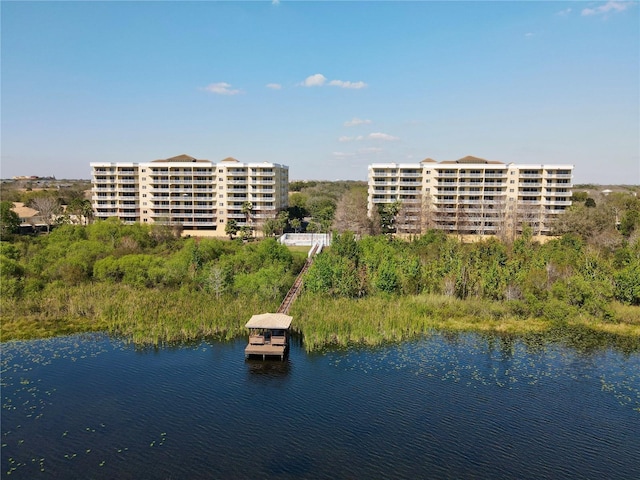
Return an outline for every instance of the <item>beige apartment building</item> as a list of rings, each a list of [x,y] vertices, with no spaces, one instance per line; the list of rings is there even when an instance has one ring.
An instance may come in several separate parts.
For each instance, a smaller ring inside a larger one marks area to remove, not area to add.
[[[521,232],[524,225],[530,226],[534,235],[547,235],[551,233],[554,220],[571,205],[573,165],[516,164],[493,161],[469,156],[453,161],[438,161],[426,159],[419,163],[389,163],[368,165],[368,209],[370,217],[380,205],[400,202],[401,208],[396,218],[396,232],[401,233],[420,233],[430,229],[439,229],[448,233],[464,235],[497,235],[509,237]]]
[[[227,158],[217,163],[193,158],[187,155],[180,155],[175,157],[143,163],[109,162],[91,163],[92,173],[92,204],[96,219],[115,217],[126,223],[135,223],[181,225],[185,231],[206,231],[214,235],[225,235],[226,224],[232,219],[241,227],[246,225],[259,228],[267,218],[275,218],[278,212],[288,207],[288,166],[272,163],[243,163],[233,158]],[[243,213],[244,202],[251,202],[252,210],[249,215]]]

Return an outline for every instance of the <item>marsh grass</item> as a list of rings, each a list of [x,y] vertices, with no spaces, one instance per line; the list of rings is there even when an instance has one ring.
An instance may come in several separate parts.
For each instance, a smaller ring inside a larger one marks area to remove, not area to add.
[[[219,298],[199,292],[175,290],[141,289],[119,285],[93,284],[64,288],[52,288],[20,300],[8,299],[2,301],[2,320],[1,340],[38,338],[90,331],[104,331],[126,338],[138,345],[155,345],[208,337],[228,339],[244,334],[244,325],[251,315],[266,308],[273,312],[278,307],[277,302],[266,302],[262,299],[225,296]]]
[[[328,345],[347,346],[356,344],[375,345],[409,339],[435,331],[458,332],[470,332],[528,337],[541,336],[551,340],[574,344],[619,346],[625,350],[640,350],[640,324],[638,320],[640,308],[617,306],[624,313],[613,322],[593,319],[578,314],[561,320],[535,317],[523,317],[517,304],[502,303],[483,300],[461,300],[451,297],[434,295],[374,297],[355,300],[305,294],[299,297],[292,310],[296,330],[303,335],[305,348],[309,351],[320,349]]]
[[[413,296],[379,295],[358,299],[339,298],[306,293],[298,297],[290,313],[294,318],[293,329],[302,335],[306,351],[318,350],[327,346],[376,345],[416,338],[434,331],[461,333],[471,332],[547,339],[587,348],[598,346],[613,346],[628,351],[640,351],[640,308],[613,304],[611,320],[594,319],[577,311],[565,318],[531,317],[519,302],[495,302],[479,299],[462,300],[447,296],[430,294]],[[1,323],[1,341],[36,338],[92,331],[104,331],[124,338],[139,346],[154,346],[207,338],[226,340],[246,335],[245,323],[254,313],[275,312],[279,304],[278,300],[266,301],[257,297],[215,296],[199,291],[136,288],[120,285],[100,283],[75,286],[51,284],[45,290],[19,299],[2,299]]]

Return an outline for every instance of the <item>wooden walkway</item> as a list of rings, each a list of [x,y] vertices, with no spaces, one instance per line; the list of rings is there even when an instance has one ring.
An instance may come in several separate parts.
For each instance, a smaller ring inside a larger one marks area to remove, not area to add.
[[[301,288],[304,275],[313,261],[313,258],[317,252],[320,246],[319,244],[315,244],[312,248],[303,268],[298,275],[294,283],[281,304],[277,312],[278,313],[288,314],[291,306],[295,300]]]

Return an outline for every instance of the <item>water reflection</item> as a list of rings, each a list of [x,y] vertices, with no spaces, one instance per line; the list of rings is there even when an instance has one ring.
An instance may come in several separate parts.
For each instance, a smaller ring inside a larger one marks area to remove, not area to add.
[[[259,359],[246,359],[245,362],[249,375],[273,377],[286,377],[289,375],[291,368],[290,360],[286,357],[285,360],[275,359],[257,360]]]
[[[546,338],[434,333],[422,339],[372,348],[329,349],[307,355],[300,337],[292,337],[290,353],[286,359],[244,359],[245,338],[230,342],[208,341],[144,350],[104,336],[79,336],[31,342],[2,343],[0,378],[2,408],[0,476],[14,478],[262,478],[296,479],[377,478],[490,478],[494,479],[581,478],[640,478],[640,355],[611,349],[571,349],[564,341],[553,343]]]

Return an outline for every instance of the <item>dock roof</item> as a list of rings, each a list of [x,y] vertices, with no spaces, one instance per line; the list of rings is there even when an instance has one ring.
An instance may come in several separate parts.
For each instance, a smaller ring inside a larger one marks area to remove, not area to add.
[[[281,313],[263,313],[265,314],[253,315],[244,327],[248,328],[278,329],[289,329],[292,321],[292,317]]]

